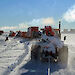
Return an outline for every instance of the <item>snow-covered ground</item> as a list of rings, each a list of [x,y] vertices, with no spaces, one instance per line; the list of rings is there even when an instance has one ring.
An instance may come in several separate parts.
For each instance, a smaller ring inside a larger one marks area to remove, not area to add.
[[[32,61],[30,60],[31,52],[31,48],[32,44],[33,44],[37,43],[33,40],[31,41],[26,41],[25,39],[17,38],[9,38],[9,40],[5,42],[5,38],[6,34],[2,34],[4,35],[0,36],[0,75],[47,75],[47,69],[49,65],[47,64],[49,63],[42,63],[39,61]],[[69,51],[69,55],[68,58],[69,56],[68,65],[69,66],[65,67],[61,66],[61,63],[52,63],[50,64],[51,70],[51,75],[75,75],[75,34],[62,34],[62,39],[63,41],[63,37],[66,36],[67,36],[66,41],[63,42],[68,45]]]

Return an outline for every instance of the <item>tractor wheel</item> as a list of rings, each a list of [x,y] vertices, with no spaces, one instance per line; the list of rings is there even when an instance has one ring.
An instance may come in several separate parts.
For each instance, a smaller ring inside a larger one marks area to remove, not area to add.
[[[63,63],[67,64],[68,62],[68,47],[67,46],[63,46],[59,51],[58,56],[60,62],[61,60],[61,64],[62,63],[65,64]]]
[[[31,59],[38,60],[40,59],[40,51],[41,47],[38,45],[34,45],[33,47],[32,45],[31,55]]]

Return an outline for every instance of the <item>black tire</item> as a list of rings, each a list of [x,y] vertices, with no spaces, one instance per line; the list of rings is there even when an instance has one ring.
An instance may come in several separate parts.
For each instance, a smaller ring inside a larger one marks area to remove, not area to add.
[[[66,64],[68,63],[68,47],[67,46],[63,46],[59,51],[58,56],[60,62],[61,60],[61,63]]]

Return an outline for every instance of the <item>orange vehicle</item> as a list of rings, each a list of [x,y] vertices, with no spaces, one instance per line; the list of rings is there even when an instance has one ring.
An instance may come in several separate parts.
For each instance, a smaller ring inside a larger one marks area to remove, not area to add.
[[[26,36],[27,32],[21,32],[21,37],[26,38],[27,38],[27,34]]]
[[[46,27],[40,30],[44,31],[42,32],[48,36],[55,36],[56,35],[60,37],[61,39],[61,36],[60,29],[54,29],[50,26],[44,26]]]
[[[55,35],[55,33],[52,28],[51,26],[45,26],[45,30],[47,37],[49,34],[53,36]]]
[[[39,27],[29,27],[27,32],[17,31],[17,32],[16,36],[26,38],[35,38],[36,36],[36,39],[39,35]]]
[[[28,38],[35,38],[39,37],[39,27],[29,27],[27,33],[26,34]]]
[[[46,27],[40,30],[44,31],[42,32],[48,36],[50,35],[53,36],[55,35],[55,32],[51,26],[44,26]]]
[[[16,36],[16,33],[12,31],[10,31],[9,36],[13,37]]]

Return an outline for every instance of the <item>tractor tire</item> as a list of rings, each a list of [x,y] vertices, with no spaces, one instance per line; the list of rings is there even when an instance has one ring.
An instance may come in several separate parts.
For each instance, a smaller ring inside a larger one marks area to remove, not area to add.
[[[31,50],[32,48],[31,53],[31,59],[34,60],[40,60],[40,53],[41,47],[39,45],[36,45],[32,46]]]
[[[58,55],[59,61],[64,64],[67,64],[68,62],[68,47],[66,46],[64,46],[59,50]]]

